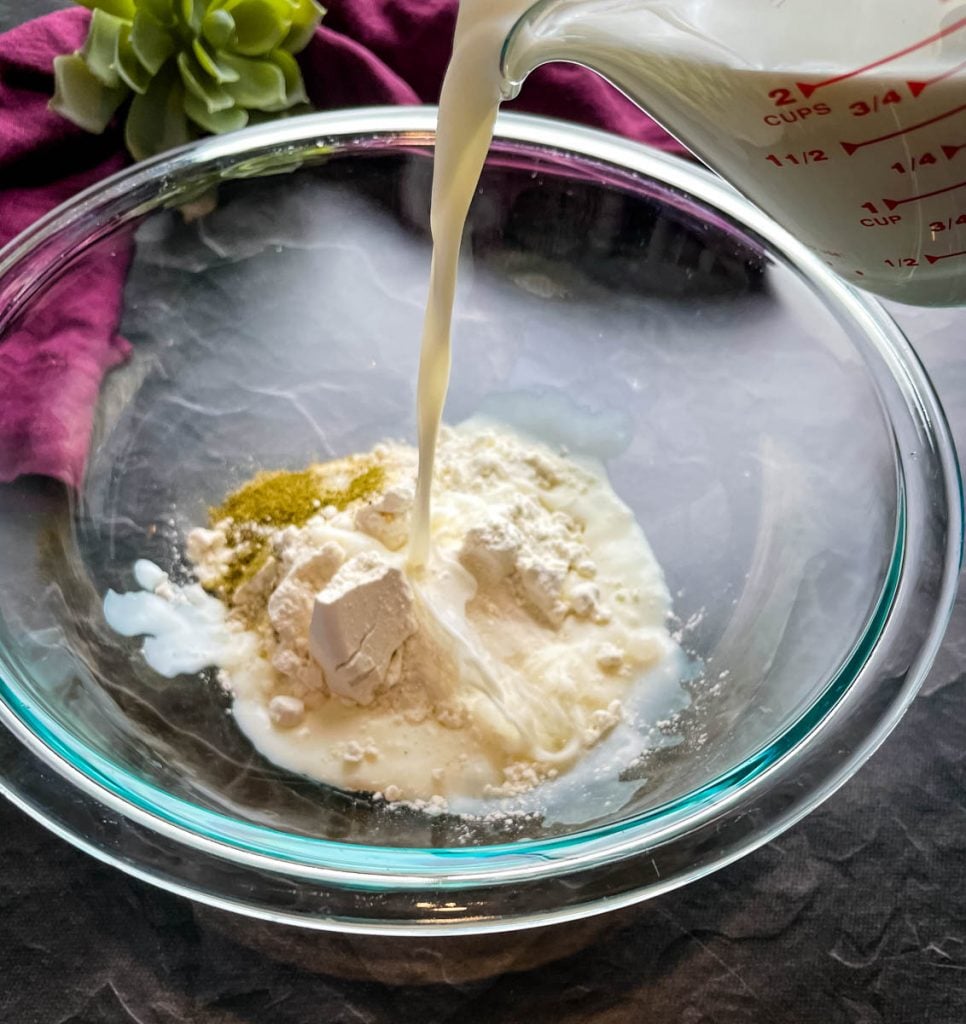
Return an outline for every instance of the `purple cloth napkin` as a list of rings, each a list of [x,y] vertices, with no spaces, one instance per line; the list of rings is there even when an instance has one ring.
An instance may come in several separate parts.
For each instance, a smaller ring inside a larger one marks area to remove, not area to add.
[[[0,341],[0,482],[31,472],[54,477],[73,487],[81,483],[99,387],[106,371],[126,359],[130,346],[117,332],[127,261],[123,252],[113,256],[86,255],[68,284],[60,284],[55,301],[28,323],[12,326]],[[120,133],[116,128],[99,137],[86,134],[46,108],[53,88],[51,63],[56,55],[73,51],[84,41],[89,13],[77,7],[38,19],[0,36],[0,245],[5,244],[45,213],[81,189],[122,168],[125,162]],[[331,0],[323,26],[299,58],[310,99],[319,110],[373,104],[435,103],[449,54],[456,13],[456,0]],[[512,107],[591,124],[680,153],[682,148],[619,93],[589,71],[572,65],[539,68]]]
[[[25,323],[12,325],[0,343],[0,480],[10,480],[23,473],[42,473],[76,486],[82,475],[99,387],[105,372],[125,359],[130,346],[116,334],[126,261],[93,256],[83,260],[83,267],[69,289],[58,289],[58,305]],[[52,86],[52,58],[77,48],[85,36],[88,13],[78,9],[46,17],[0,37],[0,244],[4,244],[60,202],[125,165],[117,138],[89,136],[45,108]]]

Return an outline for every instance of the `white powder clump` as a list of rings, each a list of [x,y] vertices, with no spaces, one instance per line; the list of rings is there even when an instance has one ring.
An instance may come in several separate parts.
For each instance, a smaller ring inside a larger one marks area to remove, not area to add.
[[[596,659],[597,665],[606,672],[612,672],[620,669],[623,664],[624,657],[623,652],[619,647],[612,643],[604,643],[597,649]]]
[[[235,553],[229,545],[226,533],[221,529],[196,528],[189,534],[187,542],[187,554],[194,566],[198,580],[205,587],[217,585],[227,569]]]
[[[329,692],[361,704],[370,704],[378,690],[386,681],[393,658],[404,642],[416,632],[417,625],[413,610],[414,594],[401,569],[390,565],[376,554],[369,552],[354,557],[341,566],[324,587],[314,595],[308,642],[309,651],[323,673]]]
[[[280,728],[292,728],[301,723],[304,717],[305,709],[304,702],[298,698],[286,695],[276,695],[269,700],[268,708],[272,723]]]
[[[354,521],[355,527],[378,540],[390,551],[399,551],[408,541],[412,507],[414,499],[414,489],[408,485],[397,485],[384,492],[377,500],[363,505],[355,512]]]

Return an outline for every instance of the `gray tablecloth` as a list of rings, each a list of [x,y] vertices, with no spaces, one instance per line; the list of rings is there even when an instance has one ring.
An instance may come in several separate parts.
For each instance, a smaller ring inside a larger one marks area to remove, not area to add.
[[[198,920],[188,902],[142,884],[88,858],[0,800],[0,1019],[6,1024],[139,1024],[261,1022],[276,1024],[398,1024],[461,1021],[473,1024],[667,1022],[679,1024],[962,1024],[966,1016],[966,610],[961,599],[941,654],[921,694],[892,737],[859,775],[825,805],[775,842],[714,876],[638,908],[631,920],[615,921],[591,948],[556,964],[483,982],[415,988],[335,979],[267,959]],[[931,371],[961,450],[966,451],[966,311],[892,309]],[[0,30],[62,4],[0,0]]]

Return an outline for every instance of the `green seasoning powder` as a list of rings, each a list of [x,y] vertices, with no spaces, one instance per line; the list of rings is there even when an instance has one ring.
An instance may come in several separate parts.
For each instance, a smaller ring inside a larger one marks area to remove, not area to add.
[[[222,505],[209,509],[209,526],[229,520],[228,541],[235,553],[222,578],[211,588],[224,599],[229,601],[241,584],[252,577],[266,561],[270,549],[266,531],[302,525],[326,506],[334,506],[341,511],[354,502],[364,500],[384,489],[385,468],[357,459],[348,463],[320,464],[301,471],[282,471],[262,472],[226,498]],[[356,461],[361,470],[342,487],[331,486],[335,471],[350,469]]]

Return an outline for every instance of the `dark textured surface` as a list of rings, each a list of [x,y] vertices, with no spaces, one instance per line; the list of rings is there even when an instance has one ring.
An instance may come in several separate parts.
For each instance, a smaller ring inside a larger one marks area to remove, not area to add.
[[[76,851],[0,800],[0,1022],[12,1024],[170,1024],[177,1021],[360,1024],[543,1022],[726,1024],[961,1024],[966,1018],[966,659],[962,600],[945,645],[920,697],[885,746],[847,786],[808,819],[765,848],[700,883],[646,905],[583,953],[551,966],[486,982],[416,989],[330,979],[276,963],[232,942],[196,919],[190,904],[131,879]],[[935,378],[961,449],[966,451],[966,311],[895,311]],[[63,4],[0,0],[0,28]]]
[[[639,908],[635,919],[580,954],[549,967],[474,984],[413,989],[331,979],[270,962],[197,923],[189,904],[121,875],[76,852],[6,805],[0,808],[0,973],[0,1021],[89,1024],[197,1022],[379,1022],[628,1022],[858,1024],[919,1022],[960,1024],[966,1014],[966,895],[962,868],[966,856],[962,740],[966,719],[963,687],[952,685],[921,697],[885,749],[838,796],[776,842],[706,880]]]

